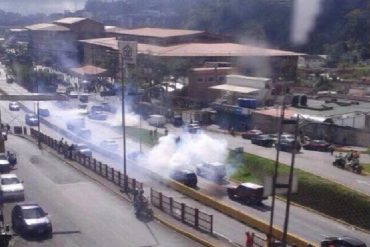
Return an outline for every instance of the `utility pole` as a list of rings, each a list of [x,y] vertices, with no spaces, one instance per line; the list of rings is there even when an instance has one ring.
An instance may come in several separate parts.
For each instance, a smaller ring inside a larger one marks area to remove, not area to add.
[[[276,158],[275,163],[274,171],[272,181],[272,199],[270,215],[270,219],[269,230],[267,238],[268,242],[268,246],[270,246],[273,239],[272,231],[273,231],[274,216],[274,212],[276,196],[276,184],[278,175],[278,171],[280,152],[280,148],[277,148]],[[283,94],[282,101],[282,105],[280,115],[279,127],[277,145],[280,145],[281,140],[281,136],[283,129],[283,122],[285,115],[285,97]]]
[[[120,66],[121,72],[122,90],[121,88],[122,104],[122,120],[123,142],[123,166],[124,182],[124,186],[123,191],[128,194],[128,179],[127,175],[126,152],[126,135],[125,112],[125,76],[127,79],[127,64],[135,64],[136,62],[137,46],[137,42],[127,41],[118,40],[119,55],[121,62]]]
[[[296,120],[292,120],[290,123],[295,125],[294,141],[293,146],[294,144],[292,155],[290,167],[289,178],[287,195],[286,206],[285,218],[283,234],[282,242],[282,246],[286,246],[287,242],[287,234],[289,221],[289,217],[291,200],[292,187],[294,171],[295,157],[297,143],[297,139],[299,127],[299,116],[298,114]]]

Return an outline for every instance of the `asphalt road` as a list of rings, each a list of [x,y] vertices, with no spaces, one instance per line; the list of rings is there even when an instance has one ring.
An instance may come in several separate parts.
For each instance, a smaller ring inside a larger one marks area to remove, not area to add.
[[[26,197],[26,201],[38,202],[50,215],[53,225],[53,239],[41,241],[27,241],[16,235],[11,246],[94,246],[98,247],[105,246],[164,246],[168,247],[175,246],[201,246],[196,243],[154,221],[146,223],[137,220],[133,213],[132,205],[78,172],[57,158],[44,151],[40,151],[37,146],[22,138],[10,136],[6,144],[9,149],[18,151],[18,163],[17,168],[14,172],[24,181]],[[5,219],[9,224],[10,220],[9,216],[13,205],[5,204]]]
[[[292,207],[290,219],[290,231],[295,234],[317,243],[324,235],[328,236],[347,235],[356,236],[362,240],[370,239],[369,235],[354,230],[344,225],[317,215],[297,207]],[[146,177],[138,173],[133,170],[129,170],[129,174],[144,182],[148,186],[152,186],[174,197],[215,215],[215,230],[237,243],[243,243],[243,234],[246,228],[241,224],[236,222],[178,193],[173,191]],[[225,188],[203,179],[199,179],[199,186],[201,191],[238,208],[268,222],[270,212],[268,206],[264,207],[256,208],[247,207],[231,201],[225,196]],[[216,133],[207,133],[213,137],[227,140],[230,147],[244,146],[244,150],[256,154],[273,159],[275,156],[275,150],[256,146],[251,144],[247,141],[242,139]],[[87,121],[88,127],[97,130],[93,132],[94,139],[96,144],[102,139],[107,138],[113,138],[122,141],[121,134],[95,121]],[[297,160],[302,159],[305,164],[315,167],[309,159],[319,162],[323,166],[323,161],[332,159],[329,154],[309,151],[303,151],[303,153],[298,155]],[[281,227],[283,220],[284,204],[278,200],[276,207],[276,216],[275,220]],[[65,124],[60,120],[65,117],[62,112],[48,118],[48,119],[61,128],[65,128]],[[121,163],[109,159],[96,154],[95,156],[99,159],[118,169],[122,169]],[[23,124],[23,113],[2,111],[9,113],[9,119],[13,117],[17,123]],[[358,179],[368,179],[360,176],[328,166],[329,173],[335,170],[342,172],[343,177],[354,176]],[[42,131],[51,135],[57,138],[61,138],[58,134],[42,125]],[[139,145],[133,141],[128,141],[128,149],[137,150]],[[285,162],[285,158],[289,164],[290,155],[281,152],[281,161]],[[32,108],[32,102],[27,105]],[[8,106],[7,105],[2,104],[4,109]],[[175,132],[171,128],[169,132]],[[7,113],[3,116],[7,118]],[[266,205],[271,204],[266,201]],[[144,150],[149,150],[145,147]],[[325,175],[320,172],[320,175]]]

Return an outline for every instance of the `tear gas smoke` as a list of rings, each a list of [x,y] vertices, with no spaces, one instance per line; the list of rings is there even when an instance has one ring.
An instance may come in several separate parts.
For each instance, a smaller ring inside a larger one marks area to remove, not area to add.
[[[125,122],[126,126],[139,126],[140,116],[136,114],[132,111],[130,109],[126,109],[125,116]],[[120,108],[119,110],[117,110],[116,114],[107,120],[110,126],[114,127],[121,126],[122,126],[122,112]]]
[[[142,160],[141,166],[142,165],[162,174],[178,167],[192,169],[201,162],[225,162],[227,155],[227,145],[226,141],[216,140],[203,133],[195,134],[184,133],[180,137],[180,141],[176,143],[176,135],[170,135],[159,138],[159,144],[154,147],[147,155],[146,159]]]
[[[291,34],[291,41],[295,44],[303,44],[307,42],[309,34],[314,27],[316,18],[320,12],[321,0],[295,0],[294,5],[294,9],[293,18],[291,28],[292,29]]]

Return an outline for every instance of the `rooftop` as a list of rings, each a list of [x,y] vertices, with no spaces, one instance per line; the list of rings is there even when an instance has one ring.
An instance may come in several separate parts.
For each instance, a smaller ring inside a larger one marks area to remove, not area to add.
[[[59,25],[51,23],[38,23],[40,24],[36,24],[24,27],[26,28],[26,29],[34,31],[70,31],[70,29],[66,27]]]
[[[344,106],[339,105],[336,103],[325,103],[325,101],[309,99],[307,103],[308,103],[308,106],[313,107],[321,107],[322,105],[330,107],[333,107],[333,109],[320,111],[310,109],[298,108],[290,108],[293,109],[298,113],[301,114],[324,117],[337,117],[342,116],[345,114],[349,114],[357,112],[370,112],[370,102],[359,102],[359,105],[355,104]],[[339,102],[345,102],[350,103],[350,101],[339,100]]]
[[[189,43],[164,47],[160,46],[138,43],[138,53],[164,57],[257,57],[288,56],[299,56],[300,54],[294,52],[264,48],[234,43]],[[80,40],[80,42],[107,47],[118,51],[118,41],[114,36],[109,38],[101,38],[84,40]]]
[[[204,31],[194,30],[175,29],[157,28],[151,28],[147,27],[145,28],[129,29],[125,29],[119,28],[109,29],[108,31],[112,33],[130,35],[143,36],[161,38],[166,38],[180,36],[184,36],[204,33]]]
[[[87,19],[88,18],[76,17],[66,17],[68,18],[63,18],[55,21],[52,23],[61,24],[74,24]]]

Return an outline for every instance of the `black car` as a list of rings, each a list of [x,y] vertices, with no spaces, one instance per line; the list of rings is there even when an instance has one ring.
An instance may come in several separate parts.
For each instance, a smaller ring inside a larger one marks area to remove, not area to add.
[[[278,143],[275,144],[276,149],[281,151],[290,152],[294,152],[299,153],[299,152],[301,148],[301,144],[297,141],[290,139],[282,139],[281,141],[280,139],[280,144]]]
[[[189,187],[196,188],[197,184],[197,176],[193,171],[186,169],[175,169],[171,171],[170,176],[173,179]]]
[[[271,135],[267,135],[261,134],[263,135],[258,135],[251,137],[251,143],[256,145],[268,147],[272,147],[275,141],[274,139],[269,136]]]
[[[12,226],[15,231],[23,235],[36,236],[43,236],[52,237],[52,224],[47,214],[38,204],[34,203],[21,203],[14,206],[11,214]]]
[[[26,114],[25,117],[25,123],[30,126],[37,126],[38,124],[38,119],[37,115],[30,113],[32,114]]]
[[[366,244],[360,240],[355,238],[343,236],[344,237],[328,237],[321,241],[321,247],[343,247],[366,247]]]

